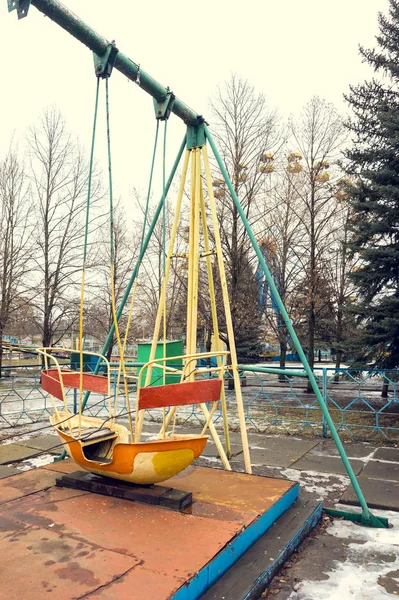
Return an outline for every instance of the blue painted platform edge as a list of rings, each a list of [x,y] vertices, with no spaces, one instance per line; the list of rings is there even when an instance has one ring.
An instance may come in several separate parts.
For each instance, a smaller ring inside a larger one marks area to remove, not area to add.
[[[311,532],[321,519],[322,513],[322,503],[320,502],[315,508],[312,513],[297,532],[271,564],[255,581],[248,593],[241,600],[256,600],[265,589],[284,564],[307,536]]]
[[[299,493],[299,484],[296,484],[263,514],[256,519],[246,528],[238,534],[203,567],[197,574],[174,593],[169,600],[198,600],[231,566],[264,534],[285,511],[289,509],[298,497]]]

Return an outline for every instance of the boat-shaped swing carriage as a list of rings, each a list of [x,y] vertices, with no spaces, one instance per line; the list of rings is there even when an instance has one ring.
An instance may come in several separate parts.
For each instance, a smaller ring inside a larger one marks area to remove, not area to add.
[[[190,356],[173,357],[173,363],[181,362],[180,368],[168,366],[165,358],[155,359],[144,364],[133,374],[124,373],[124,378],[132,380],[136,383],[135,408],[131,411],[131,399],[125,397],[126,410],[121,413],[118,401],[118,392],[115,385],[111,386],[111,379],[115,379],[112,364],[103,356],[85,351],[86,355],[94,355],[101,364],[101,375],[64,368],[54,354],[72,352],[71,350],[50,348],[37,350],[44,358],[45,367],[41,375],[42,389],[49,393],[54,410],[50,420],[69,456],[82,468],[90,472],[136,484],[149,485],[163,481],[176,475],[190,465],[203,452],[208,439],[207,430],[211,427],[218,446],[221,442],[211,422],[221,396],[226,364],[227,352],[203,353]],[[205,416],[202,431],[197,434],[183,434],[175,432],[179,406],[200,404]],[[145,410],[160,409],[162,416],[162,425],[156,439],[141,440]],[[105,400],[108,414],[105,418],[86,416],[82,411],[83,393],[90,393]],[[159,371],[162,378],[168,372],[181,382],[154,386],[151,371]],[[70,389],[79,390],[79,411],[75,414],[71,412],[68,393]],[[219,359],[217,366],[198,367],[197,363],[210,362],[211,357]],[[128,426],[118,422],[123,418]],[[57,401],[62,401],[61,409]]]

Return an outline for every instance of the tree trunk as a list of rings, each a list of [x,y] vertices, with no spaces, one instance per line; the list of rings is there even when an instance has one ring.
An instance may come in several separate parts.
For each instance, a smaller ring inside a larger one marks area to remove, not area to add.
[[[342,360],[343,353],[341,349],[337,349],[336,353],[335,368],[338,371],[340,368]],[[333,378],[334,383],[339,383],[339,373],[336,373],[334,376],[334,380]]]
[[[389,385],[390,384],[386,381],[385,380],[382,386],[382,390],[381,395],[382,398],[388,398]]]
[[[210,327],[207,328],[206,337],[206,352],[209,353],[211,352],[212,342],[212,328]],[[208,369],[211,365],[211,357],[208,357],[207,362]]]
[[[0,378],[2,378],[2,373],[3,355],[3,350],[2,339],[2,335],[0,334],[1,335],[0,340],[1,340],[0,347]]]
[[[286,364],[287,344],[287,340],[285,332],[281,331],[280,332],[280,338],[279,342],[280,346],[280,367],[281,369],[285,369]],[[280,382],[284,382],[286,377],[282,374],[279,375],[279,380]]]
[[[309,311],[308,334],[308,361],[309,365],[313,370],[314,364],[314,346],[315,324],[315,316],[314,309]],[[308,380],[306,391],[310,394],[313,390],[310,380]]]
[[[337,371],[340,367],[342,361],[342,357],[343,353],[340,346],[342,341],[342,320],[343,316],[341,304],[338,309],[337,321],[336,336],[336,342],[337,348],[336,353],[335,368]],[[339,375],[337,372],[334,377],[334,383],[339,383]]]
[[[314,362],[314,350],[315,332],[316,320],[315,307],[316,285],[316,250],[315,227],[315,194],[314,181],[312,181],[311,198],[310,227],[310,279],[309,294],[308,329],[308,361],[309,365],[313,370]],[[308,380],[306,391],[310,394],[312,391],[312,386],[310,380]],[[312,157],[312,165],[315,163]]]

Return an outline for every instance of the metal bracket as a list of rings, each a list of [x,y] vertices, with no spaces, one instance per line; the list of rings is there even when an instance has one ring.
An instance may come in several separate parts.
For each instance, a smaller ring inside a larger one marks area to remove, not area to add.
[[[115,45],[115,41],[112,41],[107,47],[107,49],[104,54],[100,56],[93,52],[93,56],[95,71],[97,77],[105,78],[110,76],[119,50]]]
[[[154,98],[153,100],[154,104],[155,115],[157,120],[161,120],[163,121],[168,119],[172,110],[175,99],[175,95],[169,89],[166,96],[163,100],[159,101]]]
[[[10,12],[14,10],[17,10],[18,19],[20,19],[26,17],[28,13],[31,2],[31,0],[8,0],[8,11]]]
[[[187,125],[187,135],[186,140],[187,138],[186,146],[188,150],[206,145],[206,138],[205,134],[204,121],[197,123],[199,124],[195,126]],[[197,118],[202,119],[202,116]]]

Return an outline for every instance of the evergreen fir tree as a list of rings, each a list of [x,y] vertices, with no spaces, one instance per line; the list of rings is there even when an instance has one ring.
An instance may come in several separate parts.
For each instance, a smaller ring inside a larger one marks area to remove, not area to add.
[[[347,169],[352,181],[348,189],[349,200],[353,208],[351,250],[360,255],[361,266],[351,275],[358,288],[357,301],[353,306],[361,328],[358,347],[358,362],[387,369],[399,367],[399,1],[389,0],[389,16],[379,15],[379,34],[377,38],[377,49],[371,50],[360,48],[361,57],[374,69],[376,75],[373,79],[357,86],[352,86],[347,98],[355,117],[346,124],[352,134],[352,147],[345,152],[348,163]]]

